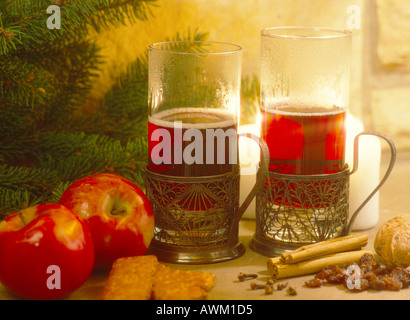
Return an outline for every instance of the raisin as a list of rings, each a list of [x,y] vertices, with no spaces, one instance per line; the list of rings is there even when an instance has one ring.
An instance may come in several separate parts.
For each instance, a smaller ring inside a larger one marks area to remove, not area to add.
[[[345,282],[345,286],[351,291],[356,292],[361,292],[366,290],[370,288],[370,284],[369,280],[364,278],[360,278],[360,285],[358,286],[354,285],[356,284],[351,284],[351,287],[349,287]]]
[[[381,265],[373,272],[377,275],[385,275],[389,273],[390,271],[391,273],[391,268],[390,268],[385,265]]]
[[[410,287],[410,267],[406,268],[408,269],[397,267],[393,269],[384,265],[381,265],[375,261],[374,256],[370,254],[366,254],[361,257],[359,264],[355,263],[348,265],[346,265],[341,268],[335,265],[330,265],[324,268],[312,279],[305,282],[305,286],[311,288],[321,287],[324,282],[336,284],[343,284],[350,290],[354,292],[360,292],[368,289],[397,291],[401,289]],[[360,272],[354,280],[350,278],[357,269],[358,266],[360,268]],[[350,273],[353,266],[355,267],[352,275]]]
[[[398,278],[393,276],[385,277],[383,279],[384,284],[385,282],[385,286],[386,290],[398,291],[402,288],[402,284]]]
[[[410,286],[410,272],[403,268],[397,267],[391,271],[392,275],[392,276],[399,280],[402,284],[402,288],[406,288]]]
[[[362,273],[366,273],[369,272],[374,271],[380,268],[380,265],[378,263],[374,262],[367,262],[362,264],[361,263],[360,268]]]
[[[371,263],[375,262],[374,257],[373,255],[369,253],[365,253],[360,259],[359,264],[361,265],[365,263]]]
[[[343,273],[341,274],[335,274],[331,276],[327,279],[327,282],[333,284],[341,284],[345,282],[346,277]]]
[[[317,288],[321,287],[322,283],[322,280],[321,280],[317,278],[313,278],[313,279],[305,281],[305,286],[311,288]]]
[[[364,274],[363,273],[362,278],[367,280],[367,281],[371,283],[371,282],[376,280],[377,277],[375,273],[373,272],[368,272]]]
[[[321,280],[327,280],[327,279],[332,273],[332,269],[331,271],[330,267],[327,267],[323,268],[320,272],[315,275],[315,278]]]
[[[398,278],[393,276],[380,276],[370,283],[370,287],[373,289],[378,290],[384,290],[397,291],[401,289],[403,285],[402,284]]]
[[[325,280],[330,282],[333,283],[340,281],[344,276],[343,269],[335,265],[329,265],[321,270],[315,277],[316,278],[321,280]]]
[[[376,277],[370,281],[370,288],[376,290],[383,290],[385,289],[385,285],[383,279],[380,277]]]

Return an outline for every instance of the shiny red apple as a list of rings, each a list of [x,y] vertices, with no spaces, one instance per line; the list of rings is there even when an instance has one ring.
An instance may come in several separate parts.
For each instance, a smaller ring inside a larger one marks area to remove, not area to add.
[[[22,297],[32,299],[59,299],[79,288],[88,278],[93,270],[94,262],[94,248],[91,236],[85,224],[70,210],[59,204],[41,204],[10,215],[0,222],[0,280],[3,285],[14,293]]]
[[[87,224],[92,236],[95,248],[95,269],[106,269],[110,268],[114,260],[120,257],[144,255],[154,235],[154,221],[153,210],[147,197],[140,188],[128,180],[118,175],[105,173],[88,176],[78,180],[68,187],[61,197],[59,203],[74,211]]]

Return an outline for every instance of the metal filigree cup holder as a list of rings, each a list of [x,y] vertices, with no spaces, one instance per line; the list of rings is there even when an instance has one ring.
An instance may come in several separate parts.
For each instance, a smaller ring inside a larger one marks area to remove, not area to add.
[[[267,175],[267,164],[269,160],[268,148],[264,141],[249,134],[238,134],[252,139],[259,143],[262,153],[263,170],[258,170],[258,177],[255,185],[243,203],[239,206],[239,194],[240,170],[219,175],[195,177],[181,177],[158,174],[146,169],[146,181],[147,195],[153,207],[155,220],[155,227],[154,236],[149,249],[149,253],[157,255],[161,261],[176,263],[199,264],[219,262],[237,258],[245,253],[245,247],[239,240],[238,234],[239,230],[239,222],[244,212],[256,195],[262,188]]]
[[[373,132],[363,132],[356,136],[354,146],[354,166],[351,172],[348,167],[339,173],[315,175],[289,175],[270,172],[262,190],[256,197],[256,230],[250,246],[254,251],[267,256],[276,256],[287,250],[293,250],[301,246],[346,235],[350,233],[355,219],[360,211],[381,187],[387,179],[393,168],[396,157],[396,149],[393,141],[388,137],[382,134]],[[349,176],[358,170],[358,149],[359,137],[363,135],[372,135],[382,138],[389,144],[391,151],[391,161],[383,178],[373,191],[352,215],[349,220]]]

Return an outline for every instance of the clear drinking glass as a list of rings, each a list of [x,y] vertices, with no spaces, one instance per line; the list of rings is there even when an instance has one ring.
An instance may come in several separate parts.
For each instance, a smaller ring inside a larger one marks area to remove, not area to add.
[[[265,254],[277,254],[284,250],[293,249],[301,245],[337,237],[343,234],[348,218],[348,193],[349,171],[345,164],[345,143],[346,135],[345,120],[349,102],[350,60],[352,35],[350,31],[334,29],[295,27],[265,28],[261,33],[261,137],[268,145],[270,157],[269,162],[269,176],[262,191],[257,195],[256,218],[256,232],[250,246],[255,250]]]
[[[243,204],[239,207],[239,191],[238,128],[240,105],[240,90],[242,62],[242,48],[234,44],[211,42],[176,41],[153,44],[149,48],[149,98],[148,136],[149,162],[146,172],[147,195],[153,206],[156,224],[154,237],[150,249],[162,259],[170,262],[189,263],[204,263],[228,260],[242,255],[245,249],[238,239],[238,222],[244,211],[263,184],[265,179],[259,179]],[[260,144],[263,152],[264,142],[253,137]]]
[[[345,120],[349,102],[350,66],[352,35],[350,31],[335,29],[296,27],[265,28],[261,33],[261,111],[262,117],[261,136],[269,146],[270,156],[270,171],[287,174],[321,174],[341,172],[345,165],[345,141],[346,137]]]
[[[238,160],[236,138],[240,104],[240,88],[242,53],[242,47],[233,44],[206,42],[165,42],[151,45],[149,49],[149,155],[149,169],[158,173],[176,176],[206,176],[236,171],[238,164]],[[169,145],[159,140],[155,133],[163,132],[169,130]],[[210,136],[213,132],[220,140],[220,146],[216,146]],[[192,144],[191,140],[195,140],[196,144]],[[229,141],[225,141],[225,134]]]

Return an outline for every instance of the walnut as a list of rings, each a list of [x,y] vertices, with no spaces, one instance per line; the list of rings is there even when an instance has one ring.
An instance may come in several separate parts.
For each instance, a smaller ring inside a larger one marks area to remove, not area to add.
[[[375,239],[374,246],[375,251],[379,254],[384,263],[388,266],[406,267],[410,266],[410,215],[399,215],[387,221],[382,225],[377,234]]]

